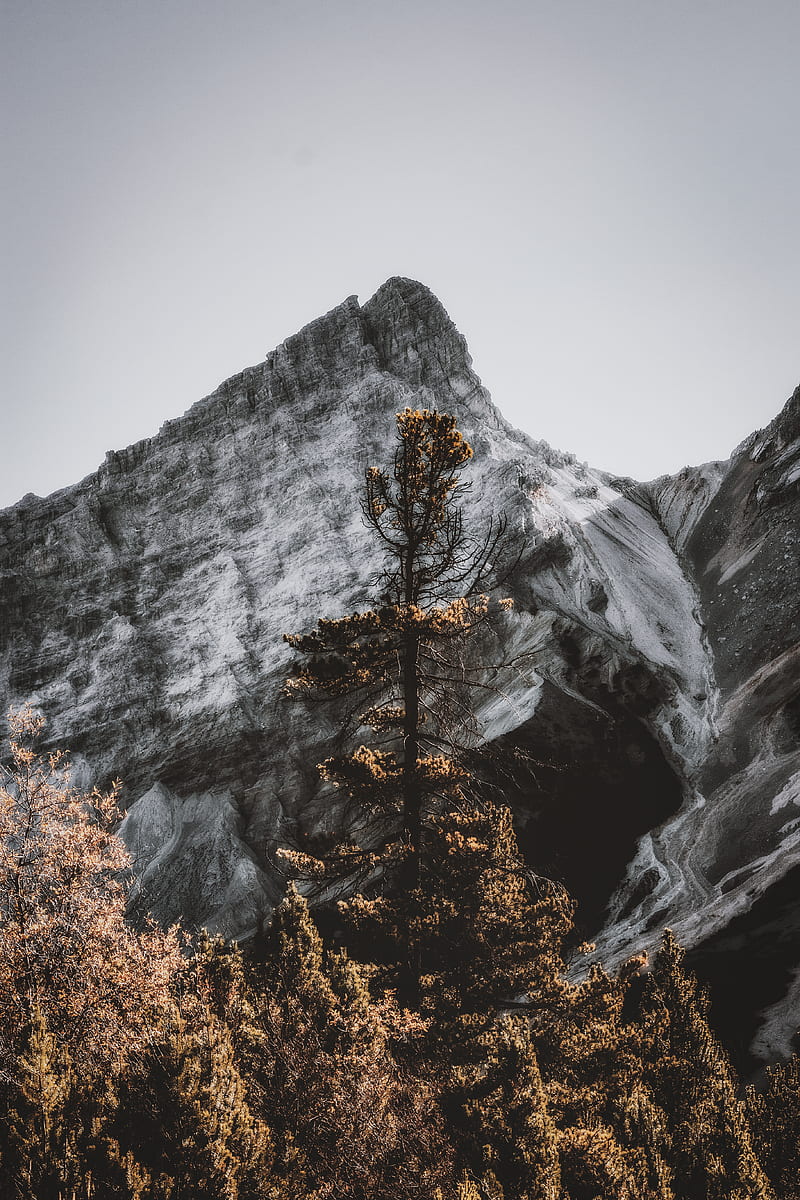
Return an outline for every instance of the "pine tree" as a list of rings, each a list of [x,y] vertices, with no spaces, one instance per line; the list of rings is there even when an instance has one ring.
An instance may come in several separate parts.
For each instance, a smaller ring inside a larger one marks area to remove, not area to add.
[[[650,1194],[639,1190],[630,1162],[612,1127],[598,1123],[571,1126],[559,1133],[559,1155],[564,1194],[571,1200],[605,1200],[653,1200]]]
[[[293,886],[277,911],[267,938],[263,964],[253,966],[253,1006],[263,1034],[251,1057],[250,1074],[273,1129],[280,1169],[306,1191],[333,1189],[331,1194],[381,1200],[389,1193],[398,1199],[427,1194],[449,1169],[450,1151],[443,1137],[430,1085],[421,1077],[413,1085],[401,1075],[388,1047],[389,1029],[402,1026],[400,1015],[387,1004],[378,1007],[369,996],[367,969],[351,961],[343,951],[326,951],[303,897]]]
[[[545,1200],[557,1200],[559,1167],[556,1133],[536,1058],[530,1026],[544,1027],[568,1002],[573,990],[563,977],[562,942],[571,925],[572,904],[558,887],[530,875],[518,851],[510,811],[487,803],[485,808],[445,811],[430,820],[421,861],[418,943],[422,951],[421,1010],[427,1032],[416,1050],[438,1079],[442,1106],[459,1147],[460,1159],[479,1182],[484,1196]],[[341,907],[359,918],[366,943],[389,924],[388,914],[404,905],[404,896],[371,902],[359,897]],[[497,1012],[525,994],[526,1013],[498,1019]]]
[[[624,1018],[624,1010],[631,983],[642,963],[641,957],[627,961],[613,977],[600,965],[594,964],[584,978],[563,988],[560,1003],[553,1010],[533,1014],[535,1042],[559,1126],[606,1124],[616,1128],[619,1114],[627,1098],[642,1081],[640,1034],[638,1029]]]
[[[48,1026],[43,1012],[35,1007],[27,1048],[16,1061],[16,1086],[10,1090],[7,1120],[2,1123],[2,1150],[0,1154],[0,1195],[16,1196],[23,1200],[90,1200],[101,1195],[104,1200],[138,1200],[137,1193],[128,1178],[111,1131],[116,1115],[116,1095],[112,1081],[85,1077]]]
[[[466,487],[459,474],[473,453],[449,414],[407,408],[397,416],[398,440],[392,477],[375,466],[367,471],[364,515],[386,553],[379,608],[335,620],[321,619],[312,634],[286,636],[285,640],[306,659],[286,684],[285,693],[294,699],[358,697],[357,725],[371,727],[379,744],[329,758],[320,768],[323,779],[335,785],[348,802],[360,833],[358,842],[338,846],[321,859],[304,852],[288,856],[298,872],[324,879],[348,879],[352,888],[382,879],[410,899],[404,922],[405,949],[399,986],[405,1004],[418,1008],[422,969],[414,903],[420,888],[424,833],[429,819],[442,806],[451,807],[468,775],[445,750],[454,705],[469,671],[463,665],[454,673],[459,646],[484,622],[489,611],[489,597],[481,592],[498,554],[503,530],[495,526],[481,543],[465,535],[459,499]],[[459,713],[464,724],[468,710]]]
[[[761,1093],[752,1087],[748,1088],[746,1100],[747,1115],[753,1143],[777,1196],[782,1200],[798,1200],[800,1196],[800,1059],[794,1055],[788,1062],[776,1064],[766,1069],[766,1083]]]
[[[313,1031],[314,1040],[325,1049],[332,1049],[340,1028],[338,1000],[327,973],[323,968],[324,950],[322,940],[310,914],[307,902],[292,883],[284,900],[274,914],[267,938],[263,987],[264,993],[280,1006],[288,1024],[299,1030]]]
[[[255,1200],[268,1196],[272,1170],[272,1146],[268,1127],[250,1111],[245,1084],[237,1065],[229,1031],[209,1010],[188,1004],[191,1020],[175,1007],[157,1042],[148,1050],[138,1071],[129,1070],[122,1082],[116,1133],[119,1163],[134,1177],[138,1169],[147,1200]]]
[[[60,1200],[62,1193],[76,1182],[80,1174],[77,1147],[78,1124],[76,1114],[77,1089],[70,1058],[48,1027],[45,1014],[35,1005],[32,1019],[27,1049],[19,1058],[17,1068],[19,1079],[16,1098],[12,1101],[8,1118],[9,1132],[0,1175],[10,1195],[15,1193],[40,1200]]]
[[[736,1081],[728,1059],[712,1033],[708,1018],[709,1002],[683,964],[685,953],[668,929],[646,982],[641,1008],[646,1081],[666,1119],[670,1142],[675,1195],[687,1200],[769,1200],[771,1190],[753,1148],[743,1106],[736,1094]]]
[[[424,937],[430,1010],[437,1020],[447,1019],[447,1010],[491,1014],[523,992],[541,1011],[562,995],[563,988],[561,946],[571,926],[572,905],[564,891],[549,881],[532,876],[519,853],[510,810],[487,803],[480,808],[446,812],[432,819],[425,864],[424,917],[429,933]]]
[[[560,1200],[560,1177],[558,1135],[548,1108],[546,1093],[539,1070],[527,1020],[522,1017],[505,1017],[497,1020],[479,1038],[480,1051],[473,1063],[454,1067],[444,1104],[451,1124],[457,1131],[462,1155],[470,1172],[482,1181],[483,1193],[502,1200]]]
[[[672,1152],[672,1144],[669,1136],[665,1114],[656,1105],[650,1092],[642,1083],[634,1086],[622,1104],[620,1140],[628,1149],[629,1162],[638,1181],[640,1194],[648,1200],[676,1200],[673,1188],[673,1177],[669,1164]]]
[[[430,1036],[451,1047],[461,1025],[472,1037],[494,1021],[497,1010],[524,994],[540,1014],[561,1002],[567,987],[563,980],[562,943],[571,926],[572,904],[562,889],[528,871],[518,850],[510,810],[490,803],[442,812],[429,818],[420,866],[420,888],[413,900],[416,939],[421,967],[421,1011],[430,1023]],[[394,978],[392,954],[403,951],[398,931],[408,918],[409,897],[402,894],[371,899],[360,896],[339,905],[348,925],[360,933],[360,944],[376,947],[384,940],[378,977],[385,984]]]

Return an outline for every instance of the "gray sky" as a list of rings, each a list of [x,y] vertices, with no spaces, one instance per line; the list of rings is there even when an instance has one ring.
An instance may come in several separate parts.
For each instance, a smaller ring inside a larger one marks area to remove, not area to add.
[[[798,284],[800,4],[795,0],[520,0],[394,0],[130,0],[2,0],[3,211],[3,464],[0,505],[76,481],[97,466],[106,452],[145,436],[352,292],[366,300],[390,274],[411,275],[433,288],[468,341],[476,369],[506,417],[523,429],[606,469],[645,478],[728,453],[741,438],[773,417],[800,379]]]

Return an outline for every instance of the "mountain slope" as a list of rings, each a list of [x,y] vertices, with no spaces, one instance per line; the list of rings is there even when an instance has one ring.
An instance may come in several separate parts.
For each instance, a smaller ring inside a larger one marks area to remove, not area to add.
[[[52,742],[71,746],[84,779],[122,775],[131,807],[123,832],[136,858],[140,905],[242,937],[258,923],[280,893],[272,855],[281,841],[334,824],[340,816],[320,790],[315,768],[335,730],[335,713],[286,707],[276,697],[290,658],[280,636],[365,605],[377,561],[359,512],[364,467],[392,457],[394,414],[406,404],[451,410],[476,451],[466,520],[476,528],[500,511],[509,520],[509,554],[522,553],[512,584],[515,606],[484,651],[499,668],[477,711],[483,739],[506,761],[523,844],[533,863],[564,878],[581,901],[585,931],[599,932],[598,954],[615,957],[654,939],[667,922],[696,947],[770,892],[800,854],[797,634],[798,393],[768,429],[748,440],[730,460],[643,485],[594,471],[513,429],[502,419],[473,371],[465,344],[439,302],[420,283],[392,278],[363,307],[352,297],[162,429],[158,436],[108,456],[98,473],[45,499],[30,496],[0,515],[0,685],[9,702],[31,698],[47,715]],[[791,1020],[780,995],[762,1034],[761,1050],[784,1045]],[[519,747],[529,750],[534,765],[520,766]]]

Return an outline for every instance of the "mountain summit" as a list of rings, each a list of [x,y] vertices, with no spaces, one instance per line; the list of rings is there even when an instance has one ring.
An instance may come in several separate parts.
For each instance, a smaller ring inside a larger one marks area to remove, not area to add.
[[[498,413],[473,369],[466,345],[439,301],[420,283],[393,277],[363,306],[352,296],[143,442],[109,456],[94,475],[45,499],[30,496],[0,514],[0,677],[6,705],[30,699],[46,714],[51,741],[71,747],[82,783],[122,776],[129,808],[123,831],[137,865],[137,903],[167,921],[179,916],[228,935],[245,936],[270,912],[282,888],[273,863],[277,846],[336,821],[314,770],[336,730],[332,713],[286,708],[277,697],[290,657],[281,635],[365,606],[377,562],[359,511],[364,467],[391,459],[395,413],[406,405],[452,411],[475,450],[467,519],[476,530],[501,513],[519,563],[510,585],[516,605],[496,631],[497,688],[478,705],[481,736],[510,767],[506,774],[525,852],[536,869],[561,877],[580,901],[579,920],[607,962],[654,943],[670,924],[717,980],[728,978],[735,953],[743,975],[755,1051],[765,1057],[787,1050],[800,994],[800,967],[787,895],[800,866],[799,601],[800,389],[768,428],[751,436],[730,458],[644,484],[613,478],[514,430]]]

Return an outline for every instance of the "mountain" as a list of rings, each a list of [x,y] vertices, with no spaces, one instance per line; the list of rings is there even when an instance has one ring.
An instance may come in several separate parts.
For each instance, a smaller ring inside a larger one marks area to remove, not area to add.
[[[579,921],[606,962],[653,943],[668,923],[693,950],[693,964],[715,986],[719,1004],[763,1058],[787,1051],[797,1021],[800,975],[793,893],[800,871],[800,693],[799,590],[800,388],[770,426],[749,438],[729,459],[642,484],[594,470],[509,426],[472,370],[466,345],[437,299],[420,284],[395,277],[362,306],[353,296],[161,429],[158,435],[108,457],[95,474],[44,499],[30,495],[0,515],[0,689],[7,704],[31,699],[47,716],[49,740],[72,748],[77,777],[85,783],[123,777],[129,810],[122,831],[136,861],[136,905],[240,937],[253,930],[281,894],[273,852],[288,839],[335,826],[341,815],[321,791],[315,768],[336,732],[335,712],[285,705],[277,696],[292,656],[281,636],[365,606],[378,562],[359,510],[364,468],[391,460],[395,413],[407,404],[453,411],[475,451],[465,520],[477,530],[498,512],[507,518],[509,555],[520,558],[509,585],[516,604],[481,651],[494,666],[493,687],[478,700],[478,725],[516,811],[522,845],[534,867],[562,878],[580,901]]]

